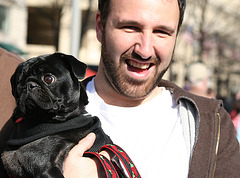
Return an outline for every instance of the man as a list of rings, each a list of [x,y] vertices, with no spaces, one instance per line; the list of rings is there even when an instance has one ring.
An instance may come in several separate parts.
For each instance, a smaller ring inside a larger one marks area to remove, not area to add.
[[[96,16],[96,26],[97,38],[102,45],[102,50],[98,73],[95,78],[86,80],[86,87],[90,101],[87,110],[92,114],[98,116],[101,120],[104,131],[112,138],[113,142],[123,147],[135,163],[142,177],[240,177],[240,159],[238,142],[234,135],[234,129],[228,114],[223,108],[221,102],[204,98],[188,93],[171,83],[161,79],[171,62],[177,36],[183,15],[185,4],[185,0],[99,0],[99,10]],[[81,157],[84,151],[91,147],[94,140],[94,135],[90,134],[87,138],[81,141],[77,146],[73,148],[65,162],[64,173],[66,177],[86,177],[97,176],[96,168],[101,174],[101,168],[93,160]]]
[[[121,146],[129,155],[137,167],[142,177],[220,177],[238,177],[240,173],[239,145],[234,135],[234,129],[229,116],[221,106],[221,102],[198,97],[186,92],[169,82],[161,79],[171,62],[177,35],[182,19],[185,6],[185,0],[99,0],[99,10],[96,16],[96,26],[97,38],[102,45],[102,52],[98,72],[95,78],[85,80],[86,87],[89,98],[89,104],[86,109],[93,115],[97,115],[101,120],[104,131],[112,138],[113,142]],[[93,144],[95,136],[90,134],[71,150],[64,164],[64,177],[102,177],[102,168],[97,161],[81,156]],[[106,152],[100,154],[106,155]]]

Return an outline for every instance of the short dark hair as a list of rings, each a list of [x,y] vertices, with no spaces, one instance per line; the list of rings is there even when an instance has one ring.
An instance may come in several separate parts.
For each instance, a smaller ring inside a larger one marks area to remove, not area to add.
[[[103,27],[105,27],[107,18],[109,14],[110,10],[110,1],[112,0],[98,0],[98,10],[100,11],[101,15],[101,19]],[[179,8],[180,12],[180,16],[179,20],[178,29],[179,30],[182,24],[183,19],[186,6],[186,0],[178,0]]]

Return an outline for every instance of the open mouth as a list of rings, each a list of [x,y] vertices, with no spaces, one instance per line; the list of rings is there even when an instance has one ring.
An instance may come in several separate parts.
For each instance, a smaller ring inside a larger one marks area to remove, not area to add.
[[[127,60],[126,62],[129,68],[133,71],[138,72],[142,72],[150,69],[153,64],[151,63],[140,63],[133,60]]]

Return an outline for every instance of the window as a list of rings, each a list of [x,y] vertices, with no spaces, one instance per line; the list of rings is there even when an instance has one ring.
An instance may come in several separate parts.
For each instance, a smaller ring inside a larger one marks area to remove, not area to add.
[[[0,31],[2,32],[6,32],[7,30],[8,23],[6,22],[8,22],[7,19],[9,10],[8,7],[0,5]]]
[[[58,45],[58,39],[60,24],[60,16],[61,9],[57,8],[50,8],[44,7],[46,8],[32,7],[28,7],[28,22],[27,43],[30,44],[37,44],[50,45],[54,45],[54,46]]]

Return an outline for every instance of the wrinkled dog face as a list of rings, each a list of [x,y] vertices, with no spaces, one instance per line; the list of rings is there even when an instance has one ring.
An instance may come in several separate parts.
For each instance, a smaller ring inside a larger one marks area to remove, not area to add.
[[[86,69],[86,65],[78,60],[72,56],[59,53],[54,53],[54,54],[42,56],[30,59],[23,63],[19,65],[11,79],[12,88],[12,92],[17,102],[17,106],[22,113],[28,118],[35,119],[42,122],[50,122],[63,121],[69,118],[80,114],[83,106],[87,103],[87,99],[85,91],[83,91],[78,79],[82,79],[85,75]]]

